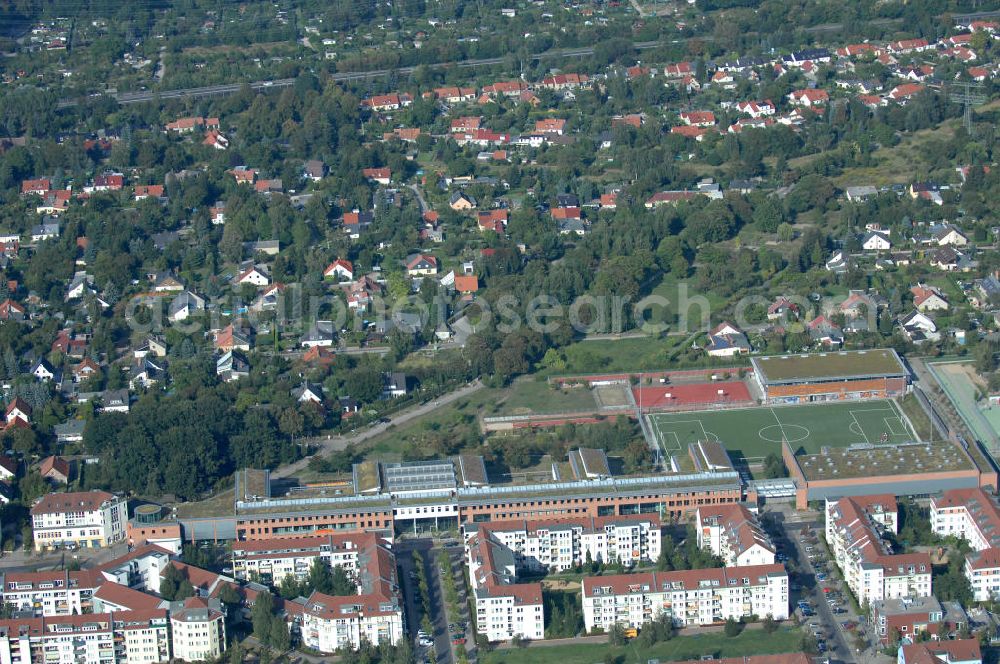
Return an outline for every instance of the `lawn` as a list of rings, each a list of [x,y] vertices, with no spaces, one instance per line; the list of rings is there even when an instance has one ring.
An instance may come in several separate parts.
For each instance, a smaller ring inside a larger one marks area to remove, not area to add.
[[[598,408],[592,391],[584,386],[562,389],[551,386],[546,382],[535,380],[534,377],[519,380],[511,387],[509,396],[502,405],[502,413],[508,415],[522,415],[544,413],[588,412]]]
[[[859,443],[898,443],[914,440],[913,436],[900,417],[897,408],[889,401],[879,401],[804,405],[679,413],[663,413],[651,415],[650,420],[667,454],[675,454],[686,449],[689,444],[702,440],[719,440],[733,455],[751,459],[764,457],[771,453],[779,453],[782,439],[786,440],[797,453],[818,454],[823,446],[844,447]]]
[[[697,659],[704,655],[714,654],[717,658],[759,654],[773,654],[799,651],[802,631],[792,628],[783,628],[769,635],[760,629],[747,629],[737,637],[727,638],[717,632],[687,636],[679,636],[669,641],[659,643],[647,649],[641,649],[633,643],[623,646],[590,643],[511,649],[499,649],[479,656],[480,664],[592,664],[606,660],[606,656],[610,654],[618,664],[645,664],[651,659],[670,661]]]
[[[391,426],[382,434],[363,443],[362,447],[367,458],[375,458],[380,460],[395,461],[401,459],[405,449],[413,447],[422,448],[429,438],[445,434],[455,437],[470,435],[471,430],[477,438],[479,434],[478,414],[486,416],[499,414],[498,408],[508,390],[484,388],[468,396],[443,406],[421,417],[411,420],[401,427]]]

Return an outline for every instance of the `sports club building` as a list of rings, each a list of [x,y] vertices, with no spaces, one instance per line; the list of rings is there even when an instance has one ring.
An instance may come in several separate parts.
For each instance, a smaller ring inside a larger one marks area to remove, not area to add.
[[[909,372],[894,349],[873,349],[868,350],[833,352],[813,354],[772,356],[752,358],[753,380],[762,393],[764,402],[770,404],[787,404],[845,400],[892,398],[904,396],[909,388]]]

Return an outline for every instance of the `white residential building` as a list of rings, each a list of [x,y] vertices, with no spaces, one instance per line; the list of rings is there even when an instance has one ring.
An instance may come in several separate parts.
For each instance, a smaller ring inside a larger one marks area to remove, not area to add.
[[[540,584],[517,583],[518,572],[525,571],[565,570],[586,562],[633,564],[658,559],[660,552],[660,525],[658,519],[643,515],[532,521],[510,521],[485,524],[469,524],[464,527],[466,550],[476,604],[478,629],[492,641],[505,641],[517,636],[529,639],[544,638],[544,618]]]
[[[174,658],[191,662],[218,659],[226,649],[225,617],[220,608],[219,600],[208,600],[198,597],[191,597],[181,602],[171,603],[170,619],[171,637]]]
[[[466,553],[476,611],[475,619],[478,633],[486,636],[489,641],[505,641],[516,637],[535,640],[544,639],[544,619],[542,589],[540,583],[517,583],[517,568],[514,552],[487,535],[477,533],[466,540]]]
[[[641,561],[654,561],[660,556],[661,536],[659,519],[644,515],[529,521],[507,521],[484,524],[471,524],[465,528],[466,538],[477,531],[481,534],[487,534],[514,553],[517,566],[534,571],[564,571],[584,562],[617,563],[629,566]]]
[[[304,645],[324,653],[332,653],[343,648],[356,649],[364,642],[376,644],[386,642],[395,645],[403,639],[403,615],[396,593],[377,593],[347,597],[327,595],[314,591],[306,601],[302,619],[302,637]]]
[[[859,603],[911,596],[926,597],[931,594],[931,561],[928,553],[895,554],[881,536],[881,532],[897,533],[897,508],[895,497],[890,494],[858,497],[848,497],[826,502],[826,538],[837,564],[843,572],[844,578]]]
[[[944,492],[941,496],[932,496],[930,506],[930,519],[932,531],[944,537],[951,536],[966,540],[974,551],[966,559],[964,571],[969,581],[976,601],[990,601],[1000,596],[1000,508],[995,497],[978,487],[967,489],[957,489]]]
[[[35,551],[62,547],[99,548],[110,546],[125,539],[128,517],[126,499],[103,491],[51,493],[45,496],[31,508],[34,544]]]
[[[773,543],[761,527],[755,515],[742,505],[734,504],[712,506],[700,506],[697,511],[697,530],[699,547],[711,549],[712,553],[722,558],[724,564],[729,567],[757,566],[774,564],[776,552]]]
[[[938,496],[932,496],[930,502],[930,522],[933,532],[943,537],[952,536],[966,540],[974,551],[980,551],[990,548],[1000,547],[1000,508],[995,497],[978,487],[974,488],[949,490]]]
[[[375,644],[385,642],[395,645],[403,639],[403,612],[396,572],[395,557],[388,548],[371,534],[366,546],[358,547],[355,577],[358,587],[358,594],[354,596],[332,596],[314,591],[305,602],[302,614],[302,639],[304,645],[324,653],[331,653],[342,648],[358,649],[364,641]]]
[[[782,564],[737,568],[720,568],[667,572],[655,572],[583,578],[583,607],[585,628],[589,631],[598,628],[608,630],[615,625],[638,628],[665,615],[678,626],[694,626],[715,624],[731,618],[738,619],[752,615],[783,620],[789,616],[788,574]]]
[[[51,617],[69,615],[77,615],[91,610],[93,594],[105,579],[99,572],[88,570],[75,572],[59,571],[29,572],[10,572],[0,575],[2,583],[2,602],[13,607],[17,611],[31,614],[36,617]]]
[[[299,579],[306,578],[314,561],[320,560],[329,567],[340,566],[353,578],[357,575],[360,552],[374,549],[378,544],[378,537],[372,533],[353,533],[340,535],[311,535],[296,537],[233,542],[233,573],[237,579],[248,580],[258,576],[263,582],[278,585],[289,575]]]
[[[166,609],[147,611],[133,611],[40,618],[0,620],[0,662],[15,664],[42,664],[150,664],[167,661],[171,659],[170,638]]]

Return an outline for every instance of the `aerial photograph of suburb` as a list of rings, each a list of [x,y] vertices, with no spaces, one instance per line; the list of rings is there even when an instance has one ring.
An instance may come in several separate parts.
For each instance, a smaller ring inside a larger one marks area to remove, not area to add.
[[[0,664],[1000,664],[1000,0],[0,0]]]

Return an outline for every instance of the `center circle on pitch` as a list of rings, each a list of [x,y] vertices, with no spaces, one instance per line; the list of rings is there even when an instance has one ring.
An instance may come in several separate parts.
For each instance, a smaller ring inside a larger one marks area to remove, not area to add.
[[[806,427],[798,425],[780,425],[776,424],[763,427],[758,433],[759,437],[767,442],[781,443],[783,439],[790,444],[800,442],[809,437],[810,431]]]

